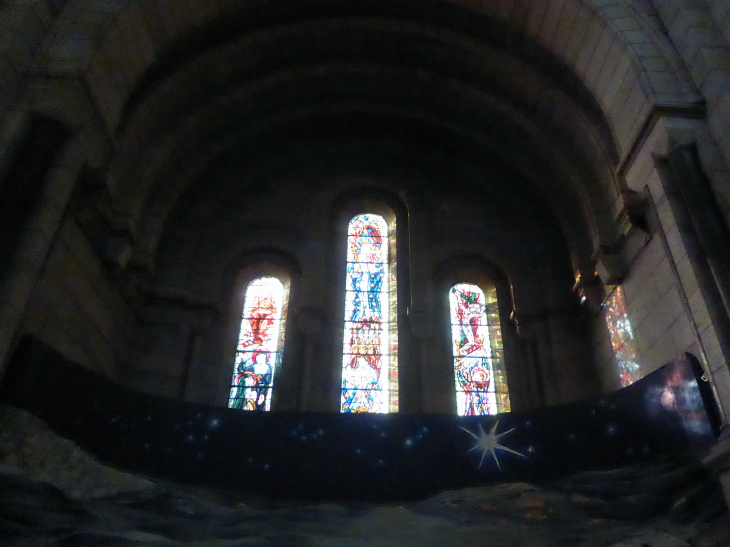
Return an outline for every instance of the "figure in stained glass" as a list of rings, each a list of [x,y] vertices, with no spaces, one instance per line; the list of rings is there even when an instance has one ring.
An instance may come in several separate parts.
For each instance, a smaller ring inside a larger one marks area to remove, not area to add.
[[[458,413],[463,416],[493,414],[497,412],[494,375],[487,317],[485,311],[485,297],[483,291],[476,285],[461,283],[451,288],[449,296],[452,327],[452,337]]]
[[[343,368],[342,412],[372,412],[381,405],[383,393],[380,384],[380,377],[381,369],[379,356],[371,355],[352,355],[348,362]]]
[[[232,379],[229,407],[244,410],[270,410],[271,392],[273,388],[275,367],[280,357],[283,344],[282,315],[286,305],[286,289],[278,279],[271,277],[263,277],[253,280],[247,287],[237,350],[237,356]]]
[[[388,412],[388,318],[383,316],[388,310],[388,228],[383,218],[377,215],[363,214],[355,216],[350,222],[348,230],[347,265],[347,281],[343,359],[341,412]]]
[[[229,401],[229,407],[234,409],[245,410],[256,410],[257,394],[255,390],[256,379],[251,370],[247,370],[245,365],[242,360],[238,365],[234,374],[231,391],[232,395]]]
[[[359,215],[351,222],[349,235],[348,264],[348,273],[351,281],[352,299],[352,307],[350,321],[361,321],[366,320],[383,321],[381,299],[383,287],[387,253],[387,248],[384,244],[383,231],[385,224],[382,218],[372,215]]]
[[[243,392],[240,399],[245,400],[245,405],[243,408],[251,410],[262,409],[268,408],[273,372],[273,368],[269,362],[269,353],[263,352],[244,353],[244,359],[240,361],[237,368],[239,379],[237,386],[240,391],[243,387]],[[232,408],[240,408],[238,405]]]
[[[491,376],[488,358],[467,358],[455,357],[455,371],[457,383],[457,397],[461,411],[459,415],[471,416],[492,414],[496,412],[495,408],[491,405],[489,388],[491,383]]]

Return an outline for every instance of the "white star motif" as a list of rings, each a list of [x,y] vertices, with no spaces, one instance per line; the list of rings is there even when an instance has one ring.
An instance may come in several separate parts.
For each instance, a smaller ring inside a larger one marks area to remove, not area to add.
[[[476,444],[469,451],[480,449],[482,450],[482,456],[479,465],[480,469],[487,452],[491,452],[499,469],[502,470],[496,454],[497,448],[523,457],[528,457],[523,454],[502,445],[498,443],[499,438],[511,432],[514,428],[500,434],[496,435],[495,434],[499,421],[496,421],[489,434],[485,433],[480,423],[479,428],[480,434],[478,435],[462,427],[461,428],[476,439]]]

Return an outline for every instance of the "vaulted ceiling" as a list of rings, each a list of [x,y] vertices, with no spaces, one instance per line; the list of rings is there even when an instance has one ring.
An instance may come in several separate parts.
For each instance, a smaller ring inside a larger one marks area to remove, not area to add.
[[[484,184],[511,179],[513,191],[537,195],[560,223],[576,265],[586,267],[596,244],[613,242],[618,234],[613,221],[622,182],[616,173],[653,106],[696,101],[696,93],[682,76],[672,49],[666,45],[646,2],[552,1],[413,1],[255,0],[239,2],[187,0],[183,10],[178,1],[69,0],[66,4],[31,2],[38,32],[26,32],[25,48],[5,49],[3,58],[17,62],[23,82],[9,81],[4,87],[32,108],[63,119],[78,131],[89,150],[89,164],[101,171],[111,197],[107,212],[110,222],[129,231],[134,239],[134,263],[152,268],[159,239],[180,196],[192,190],[223,164],[244,172],[284,158],[310,157],[334,143],[356,142],[371,155],[377,154],[377,143],[389,143],[392,164],[401,149],[411,164],[436,156],[446,165],[470,162],[484,167]],[[15,24],[29,24],[16,10]]]

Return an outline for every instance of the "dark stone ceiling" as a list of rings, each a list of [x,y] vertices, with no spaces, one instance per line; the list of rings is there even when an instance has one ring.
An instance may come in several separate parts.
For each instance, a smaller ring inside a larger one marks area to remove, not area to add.
[[[306,141],[400,142],[407,149],[421,151],[412,157],[447,158],[446,167],[462,162],[484,166],[484,185],[509,179],[508,189],[538,195],[560,224],[569,246],[580,264],[588,264],[595,240],[613,242],[616,237],[613,217],[616,183],[612,174],[619,157],[609,126],[592,95],[566,66],[517,29],[458,7],[437,2],[382,2],[348,3],[315,0],[305,7],[298,2],[250,4],[235,15],[215,20],[173,42],[137,86],[127,102],[117,130],[118,146],[109,170],[119,192],[114,204],[118,215],[131,218],[136,229],[150,224],[146,217],[167,217],[189,182],[203,177],[209,181],[219,163],[229,164],[235,157],[244,170],[254,163],[297,157],[294,150]],[[163,227],[158,221],[156,232],[143,237],[159,239]],[[155,247],[155,242],[143,241],[137,249]],[[511,172],[510,177],[495,177],[494,172]]]

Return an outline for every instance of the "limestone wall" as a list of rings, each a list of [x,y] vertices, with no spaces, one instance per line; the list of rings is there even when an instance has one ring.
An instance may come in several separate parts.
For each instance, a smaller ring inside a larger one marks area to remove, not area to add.
[[[125,368],[133,358],[136,341],[136,319],[130,307],[92,249],[90,244],[74,220],[67,215],[63,220],[53,241],[27,306],[18,332],[32,334],[70,358],[108,377],[117,378],[123,377]]]

